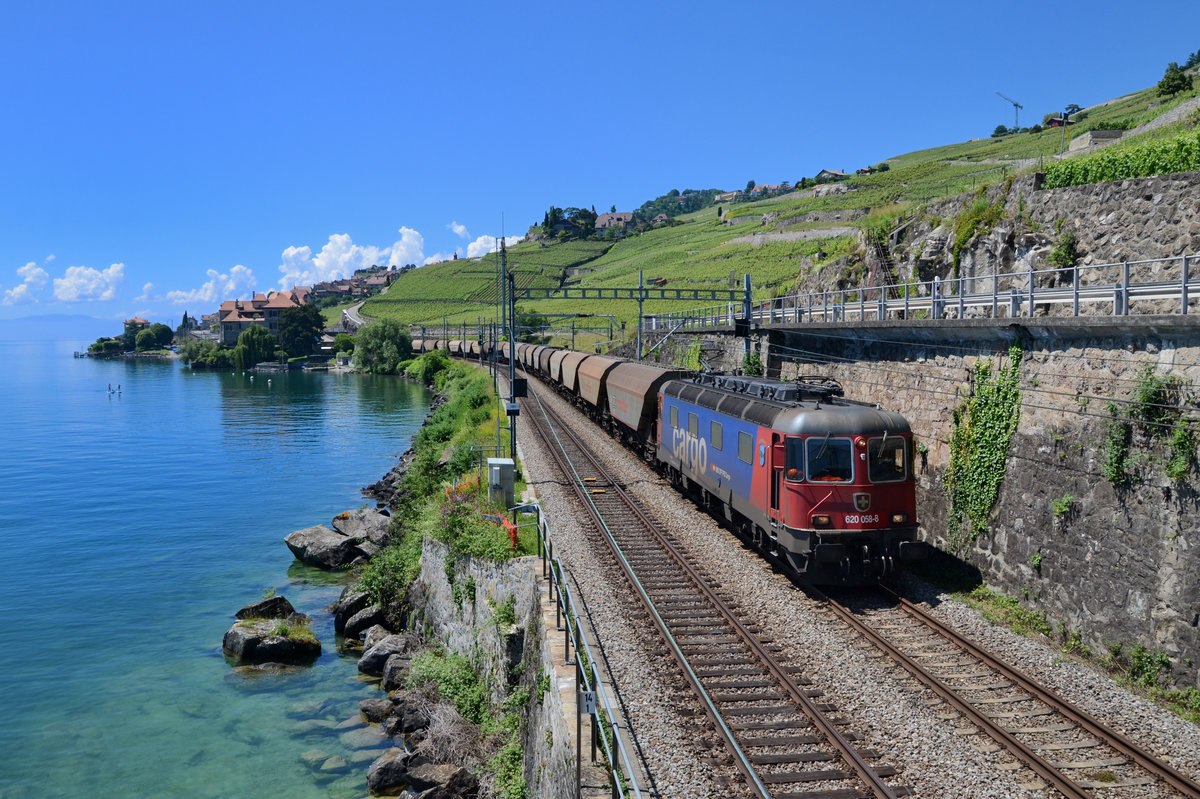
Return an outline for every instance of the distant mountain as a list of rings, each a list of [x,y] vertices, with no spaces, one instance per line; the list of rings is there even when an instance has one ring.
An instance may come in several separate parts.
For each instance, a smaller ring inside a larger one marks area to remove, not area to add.
[[[124,331],[120,320],[105,319],[79,314],[54,314],[33,316],[14,319],[0,319],[0,341],[78,341],[82,349],[99,337],[119,335]]]

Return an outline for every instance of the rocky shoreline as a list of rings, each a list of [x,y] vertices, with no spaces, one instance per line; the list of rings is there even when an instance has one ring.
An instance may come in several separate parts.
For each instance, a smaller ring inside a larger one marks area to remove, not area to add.
[[[394,743],[371,762],[365,778],[371,794],[394,795],[403,793],[422,799],[471,799],[479,793],[479,778],[468,768],[448,761],[445,737],[464,723],[457,713],[446,714],[447,702],[422,689],[404,688],[413,656],[427,647],[419,634],[402,630],[407,615],[399,608],[383,608],[372,603],[370,595],[351,582],[325,611],[332,615],[341,653],[360,653],[356,668],[366,679],[376,681],[383,695],[360,701],[359,717],[380,739]],[[364,496],[375,501],[378,507],[347,510],[333,517],[329,526],[317,525],[292,532],[283,539],[298,561],[324,570],[340,571],[364,565],[390,543],[391,508],[399,500],[402,481],[412,464],[415,455],[411,446],[381,479],[361,489]],[[261,672],[273,672],[313,665],[322,652],[322,645],[309,628],[309,617],[297,612],[284,596],[270,596],[237,610],[236,621],[223,638],[222,647],[228,661],[235,667]],[[316,769],[328,768],[330,758],[315,750],[301,757]],[[425,421],[447,398],[438,392],[431,405]]]

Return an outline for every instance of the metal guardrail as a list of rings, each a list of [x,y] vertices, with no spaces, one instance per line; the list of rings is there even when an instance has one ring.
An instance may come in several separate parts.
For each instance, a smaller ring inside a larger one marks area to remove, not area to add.
[[[1190,270],[1196,256],[1191,254],[1171,258],[1024,271],[977,277],[967,277],[820,292],[777,298],[753,305],[750,320],[761,325],[792,325],[804,323],[959,318],[1013,318],[1034,316],[1038,306],[1070,305],[1070,315],[1079,316],[1084,306],[1110,308],[1112,316],[1128,316],[1136,303],[1167,302],[1181,315],[1189,314],[1189,304],[1200,295],[1200,280],[1193,277]],[[741,309],[733,303],[673,313],[645,316],[646,330],[680,329],[733,325]],[[1162,279],[1162,273],[1175,266],[1179,276]]]
[[[585,712],[591,716],[591,758],[595,763],[598,750],[602,750],[608,767],[613,799],[629,797],[641,798],[643,794],[638,782],[615,711],[615,699],[606,691],[597,669],[597,662],[580,626],[580,616],[571,592],[568,572],[553,552],[553,541],[549,524],[539,503],[521,503],[509,509],[514,512],[535,513],[538,532],[538,554],[542,562],[542,576],[550,581],[551,601],[555,601],[556,625],[564,634],[566,662],[572,663],[571,652],[574,648],[576,673],[576,798],[580,797],[581,739],[581,719]]]

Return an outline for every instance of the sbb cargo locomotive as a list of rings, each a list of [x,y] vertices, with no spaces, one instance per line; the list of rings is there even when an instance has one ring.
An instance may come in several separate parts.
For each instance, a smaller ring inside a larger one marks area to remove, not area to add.
[[[926,544],[917,540],[912,438],[908,424],[900,414],[846,399],[836,382],[811,378],[791,382],[739,376],[705,375],[551,347],[521,344],[495,347],[498,359],[505,360],[509,353],[527,370],[547,380],[610,432],[635,449],[676,484],[755,545],[780,556],[802,578],[818,584],[863,584],[876,582],[897,571],[903,562],[924,558]],[[465,356],[489,357],[489,347],[462,341],[418,340],[413,345],[422,349],[443,348]]]

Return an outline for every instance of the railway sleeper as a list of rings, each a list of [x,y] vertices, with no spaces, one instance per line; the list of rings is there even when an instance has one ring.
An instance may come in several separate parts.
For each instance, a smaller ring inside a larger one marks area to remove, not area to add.
[[[797,783],[823,781],[839,781],[858,780],[858,776],[854,772],[845,770],[816,770],[810,771],[769,772],[758,776],[764,783],[775,784]],[[897,770],[890,766],[879,766],[872,769],[879,777],[890,777],[897,775]],[[823,791],[822,796],[828,796]],[[776,799],[781,795],[775,794]]]

